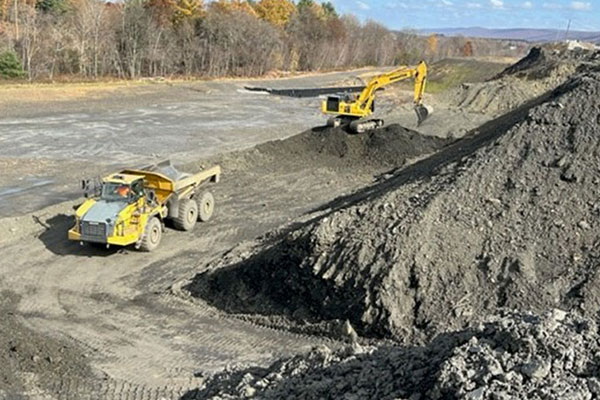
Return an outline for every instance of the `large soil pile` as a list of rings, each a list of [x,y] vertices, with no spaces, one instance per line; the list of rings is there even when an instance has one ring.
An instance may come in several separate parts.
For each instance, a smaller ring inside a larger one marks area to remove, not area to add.
[[[190,392],[182,399],[232,399],[251,397],[265,399],[310,399],[323,398],[346,399],[507,399],[563,399],[582,400],[600,397],[600,371],[598,334],[595,322],[556,310],[541,317],[517,313],[507,314],[468,330],[441,335],[425,347],[384,346],[334,352],[326,347],[319,347],[307,354],[277,361],[268,368],[254,368],[225,371],[211,379],[204,388]]]
[[[600,160],[600,73],[586,73],[575,77],[542,98],[481,127],[480,134],[460,141],[430,158],[401,171],[386,181],[331,204],[329,213],[271,243],[260,244],[250,251],[230,253],[225,259],[227,266],[199,274],[188,287],[191,293],[229,312],[285,316],[298,321],[349,320],[362,334],[414,341],[451,329],[458,329],[506,307],[538,311],[560,306],[594,316],[600,309],[600,278],[598,267]]]
[[[524,103],[532,97],[537,96],[558,85],[577,71],[600,59],[600,52],[580,51],[569,50],[565,47],[560,49],[553,47],[539,48],[531,48],[530,53],[517,63],[509,67],[489,81],[480,83],[466,83],[451,92],[448,97],[451,103],[460,108],[471,111],[489,113],[495,115],[512,109]]]
[[[416,131],[403,127],[397,124],[392,124],[381,129],[360,135],[349,134],[340,128],[319,127],[285,139],[272,141],[259,145],[252,149],[221,156],[219,162],[225,165],[228,170],[240,168],[254,168],[261,164],[268,172],[270,168],[278,170],[291,164],[302,167],[308,165],[314,168],[329,168],[334,170],[351,171],[358,171],[362,168],[391,168],[400,167],[408,160],[432,153],[449,144],[451,140],[429,136],[425,136]]]

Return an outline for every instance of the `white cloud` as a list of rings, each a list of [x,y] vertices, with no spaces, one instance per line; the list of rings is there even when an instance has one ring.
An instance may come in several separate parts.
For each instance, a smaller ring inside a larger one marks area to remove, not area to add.
[[[500,9],[504,8],[504,2],[501,0],[489,0],[489,4],[490,4],[492,8]]]
[[[442,3],[446,6],[451,6],[454,4],[451,1],[447,0],[441,0],[441,4]]]
[[[574,1],[572,3],[571,1],[570,7],[571,9],[580,11],[585,10],[590,10],[592,7],[590,2]]]
[[[560,9],[563,7],[559,4],[553,3],[543,3],[543,5],[542,7],[546,9]]]
[[[531,1],[526,1],[522,3],[521,7],[525,9],[529,9],[533,8],[533,5]]]
[[[470,9],[477,9],[482,8],[482,5],[480,3],[476,3],[470,2],[468,3],[466,3],[466,7]]]
[[[356,3],[359,9],[364,10],[370,10],[370,6],[367,4],[361,1],[356,1]]]

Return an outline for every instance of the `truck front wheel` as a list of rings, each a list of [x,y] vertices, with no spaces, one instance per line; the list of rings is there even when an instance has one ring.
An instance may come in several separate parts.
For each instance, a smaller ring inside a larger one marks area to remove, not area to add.
[[[140,248],[143,251],[149,252],[155,249],[159,244],[161,240],[162,236],[162,225],[160,221],[157,217],[152,217],[148,222],[145,229],[144,236],[141,243]]]

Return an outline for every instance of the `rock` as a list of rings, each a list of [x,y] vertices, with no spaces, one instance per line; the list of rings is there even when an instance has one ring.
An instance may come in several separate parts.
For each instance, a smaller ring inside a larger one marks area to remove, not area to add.
[[[559,309],[553,309],[551,313],[551,318],[555,320],[556,321],[564,321],[567,315],[567,312]]]
[[[560,168],[564,167],[566,165],[567,161],[567,157],[563,156],[556,162],[556,166]]]
[[[578,225],[581,229],[588,230],[592,227],[590,225],[587,221],[583,220],[579,222]]]
[[[493,359],[491,359],[488,365],[488,370],[490,374],[494,377],[503,375],[504,373],[503,369],[501,365],[497,360]]]
[[[485,393],[485,389],[484,387],[480,387],[465,394],[465,400],[483,400],[484,398]]]
[[[248,386],[244,388],[243,393],[242,392],[243,397],[248,398],[253,397],[256,393],[256,389],[253,388],[249,386]]]
[[[596,396],[596,398],[600,397],[600,383],[599,379],[595,377],[592,377],[587,380],[587,386],[589,390],[592,394]]]
[[[348,342],[353,344],[358,342],[358,336],[356,332],[349,321],[347,319],[344,323],[342,333],[344,339]]]
[[[546,377],[550,371],[551,365],[549,362],[541,361],[542,360],[537,360],[524,364],[521,368],[521,372],[525,375],[533,379],[542,379]]]

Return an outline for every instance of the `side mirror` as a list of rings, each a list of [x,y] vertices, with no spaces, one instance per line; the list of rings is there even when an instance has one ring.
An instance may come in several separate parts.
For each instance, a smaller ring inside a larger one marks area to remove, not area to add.
[[[94,179],[85,179],[81,180],[81,188],[84,193],[84,198],[95,197],[100,197],[102,190],[102,183],[98,177]]]

